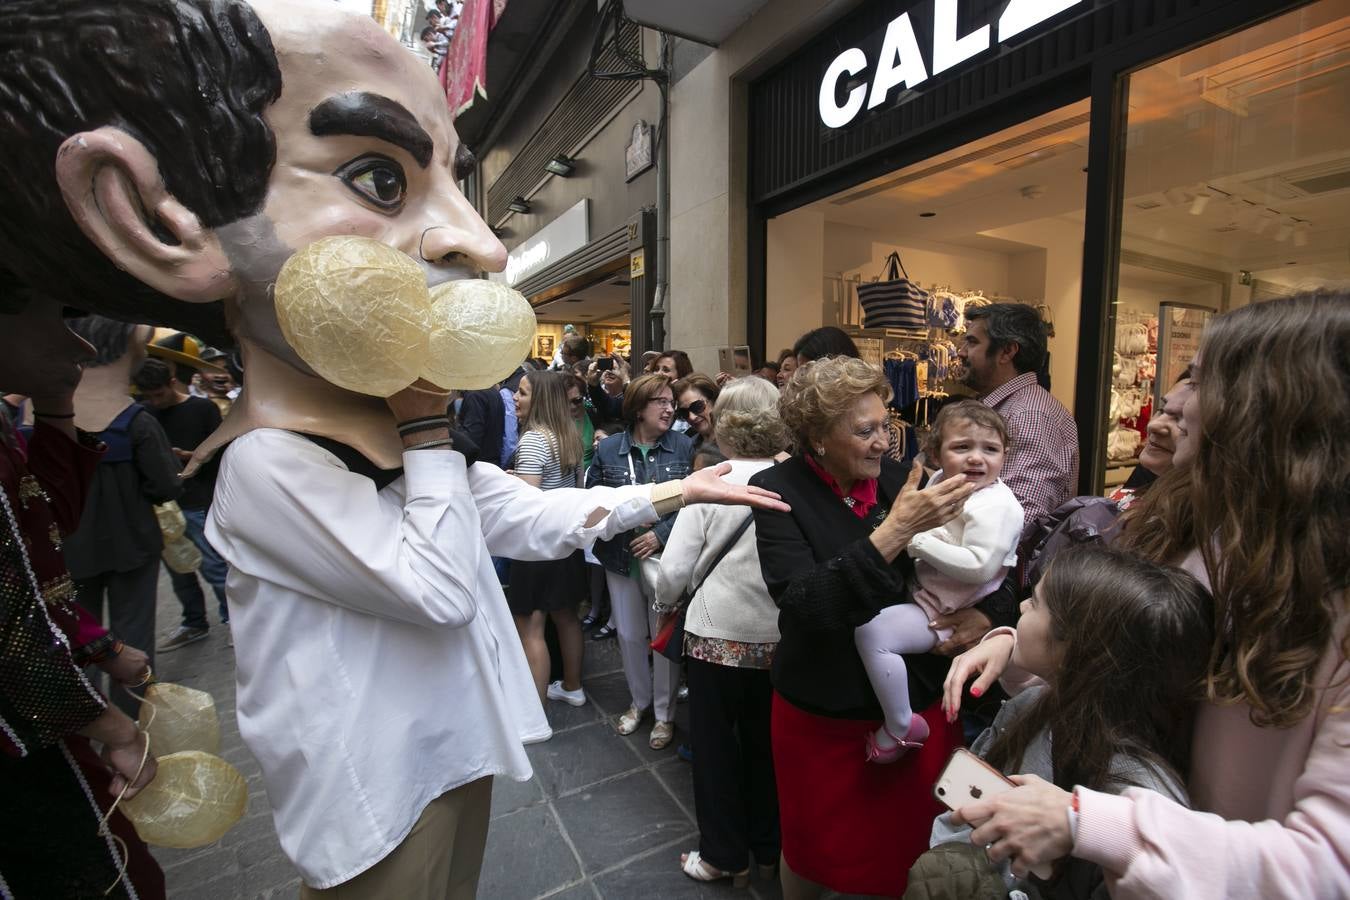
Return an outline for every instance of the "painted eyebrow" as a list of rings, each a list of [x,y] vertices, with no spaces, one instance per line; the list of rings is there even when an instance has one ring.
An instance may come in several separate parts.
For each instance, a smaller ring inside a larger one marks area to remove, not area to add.
[[[330,97],[316,106],[309,115],[310,132],[316,136],[352,135],[373,137],[403,148],[424,170],[430,164],[435,143],[412,113],[399,103],[381,95],[365,92],[349,92]]]

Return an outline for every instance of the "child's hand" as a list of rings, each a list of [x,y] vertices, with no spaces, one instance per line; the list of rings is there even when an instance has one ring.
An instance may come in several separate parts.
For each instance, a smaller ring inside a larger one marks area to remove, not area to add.
[[[949,723],[955,721],[960,709],[964,686],[969,679],[979,673],[978,677],[970,689],[973,696],[982,696],[1007,668],[1012,655],[1015,639],[1012,634],[996,634],[953,660],[945,681],[942,705]]]

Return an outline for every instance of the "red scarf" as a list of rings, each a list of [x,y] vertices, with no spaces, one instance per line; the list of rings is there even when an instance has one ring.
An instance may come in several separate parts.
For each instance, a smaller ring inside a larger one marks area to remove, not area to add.
[[[877,503],[877,479],[856,479],[847,495],[835,479],[811,454],[803,454],[803,458],[812,470],[831,490],[834,494],[842,499],[856,517],[865,518],[868,513]]]

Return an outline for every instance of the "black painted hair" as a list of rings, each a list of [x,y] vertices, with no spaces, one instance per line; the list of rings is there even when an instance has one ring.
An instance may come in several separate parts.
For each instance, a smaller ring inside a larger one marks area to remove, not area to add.
[[[0,216],[0,267],[68,304],[120,318],[169,325],[227,344],[222,303],[186,303],[157,293],[119,269],[90,243],[72,219],[56,183],[54,165],[59,146],[71,135],[107,125],[122,128],[142,141],[158,161],[167,189],[210,229],[252,215],[262,207],[275,158],[274,138],[262,115],[281,93],[281,74],[269,34],[248,4],[239,0],[124,0],[92,3],[69,0],[8,0],[0,3],[0,195],[5,196],[5,215]]]

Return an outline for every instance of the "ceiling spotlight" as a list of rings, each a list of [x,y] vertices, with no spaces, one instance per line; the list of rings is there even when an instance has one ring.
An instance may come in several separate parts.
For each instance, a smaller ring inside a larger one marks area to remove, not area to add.
[[[920,212],[919,217],[928,218],[935,217],[937,213],[930,211]]]
[[[507,205],[511,211],[524,214],[529,212],[531,208],[529,201],[521,196],[517,196]]]
[[[568,177],[575,171],[575,161],[563,154],[559,154],[547,162],[544,167],[547,172],[562,177]]]

